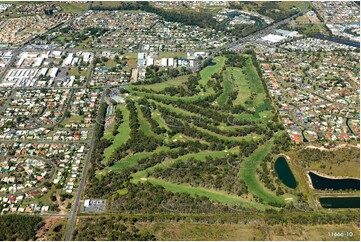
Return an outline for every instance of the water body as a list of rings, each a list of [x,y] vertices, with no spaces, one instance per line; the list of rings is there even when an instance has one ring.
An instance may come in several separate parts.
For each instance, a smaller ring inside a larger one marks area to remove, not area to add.
[[[320,39],[332,41],[333,42],[342,44],[355,47],[358,48],[360,48],[360,43],[358,42],[351,41],[337,38],[321,34],[313,34],[312,37]]]
[[[254,17],[251,18],[251,19],[256,21],[258,25],[259,30],[260,29],[264,27],[265,25],[265,24],[261,19]]]
[[[346,124],[349,130],[353,135],[354,133],[348,123],[350,119],[351,118],[346,118]]]
[[[311,178],[312,184],[315,189],[323,190],[327,189],[340,190],[352,189],[353,190],[360,190],[360,180],[350,178],[334,179],[320,176],[313,172],[309,172],[308,174]]]
[[[297,183],[295,178],[289,166],[285,157],[281,156],[279,157],[278,157],[275,163],[275,169],[277,173],[279,179],[288,187],[293,189],[297,187]]]
[[[321,197],[319,200],[322,207],[325,208],[360,208],[360,197]]]
[[[305,136],[304,133],[306,130],[305,128],[303,131],[302,129],[303,142],[307,143],[308,141]]]
[[[352,29],[345,29],[345,31],[344,32],[348,34],[350,34],[354,36],[356,36],[358,35],[353,32],[352,33]]]

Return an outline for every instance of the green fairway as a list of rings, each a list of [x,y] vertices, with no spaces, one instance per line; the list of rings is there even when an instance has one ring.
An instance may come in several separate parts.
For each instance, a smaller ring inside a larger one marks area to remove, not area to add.
[[[210,65],[204,68],[200,73],[201,79],[199,82],[200,85],[206,86],[207,82],[210,80],[211,76],[215,73],[219,73],[222,69],[224,67],[225,61],[225,57],[221,56],[218,56],[212,59],[212,63],[216,63],[214,65]]]
[[[165,101],[169,101],[167,100],[174,101],[181,100],[187,102],[192,102],[196,101],[203,100],[209,96],[210,95],[204,95],[206,94],[202,93],[198,95],[193,96],[185,97],[169,96],[160,94],[152,94],[139,91],[135,91],[130,87],[128,90],[132,93],[140,97],[151,98],[157,97],[158,98]]]
[[[251,90],[250,81],[246,79],[247,78],[243,75],[242,70],[241,68],[232,68],[232,74],[235,82],[236,88],[237,86],[238,93],[237,97],[233,102],[234,105],[238,105],[240,104],[244,105],[245,101],[249,98],[251,94]]]
[[[109,159],[111,155],[117,147],[119,147],[124,144],[129,137],[130,132],[129,121],[129,109],[128,111],[125,105],[120,105],[116,107],[123,113],[124,118],[124,122],[119,125],[118,130],[119,133],[114,137],[112,145],[108,147],[104,150],[104,162],[106,163]],[[112,131],[113,130],[109,131],[112,132]]]
[[[152,113],[152,119],[156,121],[158,123],[159,127],[164,128],[168,130],[170,130],[166,124],[164,120],[161,116],[161,113],[157,110],[153,110]]]
[[[175,87],[183,85],[188,79],[188,76],[190,75],[182,75],[184,76],[179,76],[175,78],[169,80],[165,82],[158,83],[147,85],[141,85],[138,87],[149,89],[156,91],[161,91],[165,89],[167,87]]]
[[[136,107],[137,106],[138,117],[140,128],[141,131],[146,135],[155,135],[152,131],[150,125],[146,119],[144,117],[141,110],[139,105],[137,103]]]
[[[268,208],[272,208],[272,207],[262,204],[254,202],[251,202],[245,199],[243,199],[235,195],[231,195],[224,192],[198,187],[193,187],[187,184],[175,184],[162,180],[157,179],[150,177],[152,178],[147,178],[147,181],[155,185],[159,185],[172,192],[186,193],[192,196],[198,195],[199,196],[203,196],[207,197],[212,200],[227,204],[233,207],[235,205],[239,205],[245,208],[254,208],[260,210],[264,210]]]
[[[184,161],[188,159],[193,158],[199,161],[205,161],[206,158],[210,156],[211,157],[215,158],[219,157],[223,157],[227,156],[230,152],[222,151],[203,151],[201,152],[192,154],[188,154],[177,158],[178,159],[173,160],[171,159],[167,159],[163,162],[147,169],[133,174],[132,177],[133,177],[132,182],[136,182],[140,181],[140,178],[143,178],[147,176],[147,174],[156,168],[161,168],[165,169],[174,163],[178,160]],[[234,148],[233,151],[235,150]]]
[[[266,96],[266,91],[263,86],[260,77],[259,77],[255,67],[253,66],[252,61],[250,57],[248,57],[246,62],[246,66],[242,68],[243,72],[244,72],[244,76],[248,81],[250,83],[250,87],[251,91],[255,93],[255,96],[250,98],[250,104],[247,106],[250,107],[255,108],[262,104]]]
[[[234,87],[232,81],[233,76],[232,69],[227,68],[224,74],[223,75],[223,91],[222,95],[219,96],[216,101],[218,105],[224,105],[226,102],[229,96],[232,92],[234,89]]]
[[[245,181],[248,188],[249,192],[255,195],[260,198],[262,198],[264,202],[268,203],[272,202],[273,203],[277,203],[284,204],[285,202],[283,198],[271,193],[265,189],[258,179],[256,170],[259,165],[264,157],[271,151],[273,145],[274,139],[272,138],[269,142],[265,144],[258,148],[255,152],[250,155],[250,157],[243,162],[241,164],[240,176],[241,180]]]
[[[145,93],[140,91],[136,91],[131,87],[129,87],[129,91],[130,91],[137,95],[144,97],[150,98],[154,96],[161,98],[165,100],[170,100],[174,101],[179,100],[190,102],[196,101],[204,98],[215,93],[213,89],[206,86],[211,77],[215,73],[219,73],[224,66],[225,62],[225,57],[221,56],[213,58],[214,65],[210,65],[205,68],[200,72],[201,80],[199,81],[199,85],[204,87],[206,91],[202,91],[197,95],[186,97],[179,97],[157,94],[153,94]],[[186,76],[181,76],[163,83],[159,83],[151,85],[147,85],[139,86],[144,88],[151,89],[156,91],[160,91],[167,87],[173,86],[177,86],[182,85],[186,80],[185,79]]]
[[[248,135],[240,137],[230,137],[218,134],[208,130],[202,128],[198,126],[192,124],[191,126],[199,130],[212,136],[214,136],[221,140],[228,141],[239,141],[243,140],[248,141],[260,139],[264,136],[262,135],[248,134]]]
[[[139,160],[150,156],[150,155],[164,151],[170,150],[170,148],[162,146],[162,147],[157,148],[155,151],[151,152],[143,152],[134,154],[127,156],[121,160],[111,167],[110,166],[111,170],[115,171],[115,172],[128,167],[132,167],[132,166],[136,165]]]

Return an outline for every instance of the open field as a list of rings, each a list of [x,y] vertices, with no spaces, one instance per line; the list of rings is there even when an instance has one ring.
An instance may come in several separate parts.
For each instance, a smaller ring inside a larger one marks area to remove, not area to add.
[[[184,52],[160,52],[159,54],[159,58],[186,58],[187,56],[188,55]]]
[[[181,86],[182,85],[188,80],[188,75],[183,75],[185,76],[180,76],[169,80],[165,82],[158,83],[149,85],[142,85],[143,88],[150,89],[156,91],[161,91],[163,90],[167,87]]]
[[[87,10],[87,3],[68,3],[57,2],[56,4],[60,6],[63,10],[66,13],[70,13],[79,14]]]
[[[303,166],[303,170],[314,170],[318,171],[323,174],[331,176],[347,177],[351,177],[360,178],[360,173],[359,158],[360,160],[359,148],[350,145],[331,150],[323,149],[321,150],[316,147],[309,148],[305,147],[297,151],[291,151],[287,153],[293,163],[302,168]]]
[[[141,223],[136,226],[140,229],[145,229],[154,234],[158,240],[240,240],[260,240],[283,241],[302,240],[306,241],[319,240],[359,240],[360,235],[357,226],[351,224],[349,225],[318,225],[314,226],[293,224],[281,225],[266,226],[261,223],[241,224],[213,224],[191,223]],[[333,231],[348,231],[353,232],[354,235],[347,238],[336,237],[330,238],[328,233]]]
[[[156,221],[152,222],[144,221],[138,221],[133,224],[139,234],[153,235],[155,240],[160,241],[169,240],[176,241],[180,240],[191,241],[200,241],[204,240],[213,241],[242,241],[246,240],[251,241],[253,240],[286,241],[300,240],[304,241],[333,240],[340,241],[344,240],[349,241],[358,241],[360,237],[359,227],[355,223],[335,224],[332,225],[328,224],[315,225],[311,224],[308,225],[296,223],[274,224],[266,224],[266,219],[256,215],[252,217],[248,215],[243,215],[244,218],[238,223],[196,222],[194,216],[177,223],[172,221]],[[92,237],[104,241],[111,228],[109,220],[113,226],[120,226],[128,232],[130,229],[131,223],[120,217],[114,216],[101,217],[93,218],[81,217],[77,225],[79,228],[76,239],[81,240],[86,240]],[[348,231],[353,236],[343,236],[333,237],[329,235],[336,231]],[[234,216],[240,217],[240,214]]]

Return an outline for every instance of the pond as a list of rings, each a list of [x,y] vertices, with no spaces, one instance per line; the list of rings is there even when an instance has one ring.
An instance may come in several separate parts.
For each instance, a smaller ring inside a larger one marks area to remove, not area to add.
[[[293,189],[297,187],[297,183],[295,178],[289,166],[285,157],[281,156],[279,157],[278,157],[275,163],[275,169],[277,173],[279,179],[288,187]]]
[[[323,208],[360,208],[360,197],[321,197],[319,200]]]
[[[327,189],[340,190],[345,190],[349,189],[356,190],[360,190],[360,180],[351,178],[346,178],[336,179],[324,177],[317,174],[313,172],[309,172],[308,174],[311,178],[312,184],[315,189],[323,190]]]

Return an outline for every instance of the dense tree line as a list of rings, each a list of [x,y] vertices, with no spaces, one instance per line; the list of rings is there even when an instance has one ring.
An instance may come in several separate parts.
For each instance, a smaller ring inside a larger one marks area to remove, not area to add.
[[[172,68],[166,69],[161,69],[159,68],[161,67],[152,65],[153,66],[150,66],[146,67],[146,79],[143,81],[134,83],[134,85],[154,84],[157,83],[163,82],[177,77],[186,75],[190,74],[190,70],[184,67],[183,67],[179,69]]]
[[[168,167],[166,168],[157,168],[149,175],[177,183],[186,183],[192,186],[210,188],[208,189],[223,190],[230,194],[235,194],[239,196],[248,193],[246,184],[239,179],[239,171],[238,166],[231,166],[232,161],[229,160],[231,159],[235,160],[235,157],[229,158],[215,158],[208,156],[204,162],[192,158],[186,161],[177,161]]]
[[[233,136],[234,137],[240,137],[245,136],[252,133],[259,134],[264,134],[268,131],[262,126],[256,125],[244,126],[241,128],[237,127],[231,130],[227,130],[218,128],[219,123],[217,122],[212,123],[213,120],[211,120],[198,116],[189,116],[174,112],[168,109],[163,107],[159,107],[160,112],[171,116],[175,118],[180,119],[188,123],[192,123],[194,125],[218,134],[229,137]]]
[[[267,16],[278,22],[289,17],[291,17],[299,12],[300,11],[296,9],[292,9],[291,11],[280,10],[280,6],[281,2],[273,1],[271,2],[263,2],[260,4],[252,2],[239,2],[239,4],[234,3],[230,2],[230,8],[233,9],[237,9],[244,10],[244,5],[251,5],[248,7],[254,7],[258,13],[263,14],[261,15]]]
[[[128,193],[121,195],[117,193],[114,195],[111,206],[111,210],[123,213],[140,214],[155,214],[159,213],[163,214],[172,213],[209,213],[209,211],[220,213],[230,211],[226,205],[214,202],[205,197],[197,196],[193,197],[185,193],[173,193],[160,186],[151,184],[147,182],[142,184],[138,183],[138,184],[129,183],[128,188]]]
[[[139,231],[135,226],[133,221],[122,222],[121,220],[110,217],[92,217],[94,218],[81,219],[78,228],[74,232],[74,236],[75,240],[82,241],[92,241],[96,240],[111,241],[155,241],[155,236],[145,231]]]
[[[129,126],[131,130],[130,132],[129,139],[121,146],[116,148],[110,157],[107,165],[110,166],[114,165],[118,161],[126,156],[131,154],[140,152],[149,151],[147,152],[153,151],[161,144],[161,140],[154,137],[145,135],[139,128],[140,127],[138,119],[138,115],[137,108],[134,101],[127,99],[126,106],[130,113],[129,118]]]
[[[238,67],[240,68],[245,66],[247,58],[245,56],[234,53],[228,52],[224,54],[225,55],[227,59],[225,64],[228,66],[233,67]]]
[[[148,2],[138,1],[140,2],[123,2],[118,5],[120,6],[113,7],[101,6],[99,5],[90,7],[93,10],[140,10],[156,14],[162,17],[165,21],[174,22],[179,22],[188,25],[194,25],[202,27],[216,27],[219,25],[211,13],[203,12],[199,12],[184,10],[179,11],[173,10],[165,10],[161,8],[157,8]]]
[[[198,73],[196,75],[192,75],[188,76],[188,80],[185,82],[183,86],[171,87],[167,87],[163,90],[155,93],[160,94],[173,96],[177,96],[175,95],[182,97],[188,96],[192,96],[196,95],[200,90],[196,87],[198,86],[198,82],[201,78],[198,71]]]
[[[115,110],[114,123],[114,128],[112,134],[114,136],[115,136],[119,133],[118,129],[121,123],[122,124],[124,121],[124,117],[122,111],[121,111],[118,109]]]
[[[276,192],[276,195],[279,196],[283,195],[285,192],[282,188],[280,182],[280,180],[276,178],[273,167],[272,168],[273,160],[271,154],[269,154],[265,156],[260,165],[260,167],[257,171],[259,179],[263,182],[266,187],[273,192]]]
[[[346,224],[352,221],[359,221],[359,214],[352,214],[344,215],[337,213],[319,214],[321,213],[302,213],[294,214],[286,216],[283,212],[268,214],[265,218],[266,223],[270,225],[287,223],[300,224],[316,225],[317,224]]]
[[[0,241],[14,241],[19,240],[21,241],[36,240],[36,232],[43,224],[43,218],[36,216],[26,216],[20,215],[11,214],[7,215],[0,215]]]
[[[359,148],[355,147],[344,147],[346,148],[341,148],[334,150],[322,150],[318,149],[306,148],[302,149],[297,152],[297,156],[296,158],[303,167],[308,168],[313,164],[318,163],[323,163],[320,168],[325,168],[327,164],[331,165],[337,163],[335,164],[341,165],[346,162],[353,162],[358,165],[360,158],[360,152]]]
[[[140,105],[140,108],[144,117],[150,125],[152,132],[159,135],[162,134],[166,133],[167,130],[164,128],[159,126],[159,125],[152,117],[152,111],[150,110],[155,109],[153,108],[157,106],[151,106],[149,102],[145,99],[144,98],[137,101]]]

